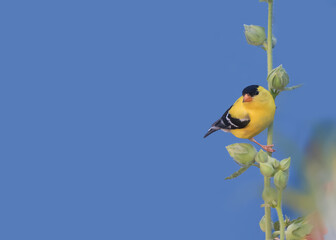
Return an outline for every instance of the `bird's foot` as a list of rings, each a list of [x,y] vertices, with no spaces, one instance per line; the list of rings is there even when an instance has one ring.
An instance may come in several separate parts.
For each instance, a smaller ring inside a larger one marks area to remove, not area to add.
[[[261,147],[266,151],[272,153],[276,151],[273,149],[274,144],[268,145],[263,145],[257,142],[254,138],[250,138],[249,140],[257,144]]]
[[[275,152],[274,148],[273,150],[274,144],[270,145],[261,145],[262,148],[266,151],[271,153]]]

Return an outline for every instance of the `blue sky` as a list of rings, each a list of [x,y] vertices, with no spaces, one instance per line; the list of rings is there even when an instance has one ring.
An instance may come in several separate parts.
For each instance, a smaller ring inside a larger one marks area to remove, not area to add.
[[[209,127],[240,95],[245,86],[255,84],[266,86],[266,56],[264,51],[247,44],[243,32],[243,23],[266,26],[267,4],[255,1],[75,1],[11,1],[2,4],[0,17],[2,24],[1,52],[2,82],[1,90],[2,114],[1,209],[1,239],[102,239],[128,240],[139,239],[153,240],[188,239],[260,239],[264,235],[259,229],[258,223],[263,214],[261,196],[262,178],[257,169],[252,169],[234,181],[224,181],[225,177],[238,169],[225,150],[225,146],[237,142],[245,142],[229,134],[217,133],[206,139],[202,138]],[[305,84],[301,89],[281,94],[277,101],[277,110],[275,122],[275,157],[282,158],[291,154],[293,159],[300,153],[289,151],[280,139],[290,139],[301,150],[307,142],[313,125],[325,119],[335,120],[335,96],[336,4],[333,0],[307,1],[275,1],[274,34],[279,41],[274,50],[274,66],[283,65],[290,77],[290,85]],[[265,143],[265,132],[256,138]]]

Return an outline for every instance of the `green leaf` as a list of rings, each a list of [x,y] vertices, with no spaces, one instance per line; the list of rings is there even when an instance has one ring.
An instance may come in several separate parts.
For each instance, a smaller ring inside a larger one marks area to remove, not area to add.
[[[290,87],[285,88],[284,91],[289,91],[293,90],[302,86],[304,84],[300,84],[298,85],[297,85]]]
[[[225,180],[229,180],[237,177],[244,173],[251,165],[252,167],[252,164],[248,165],[244,167],[242,167],[237,171],[235,172],[231,175],[225,178]]]

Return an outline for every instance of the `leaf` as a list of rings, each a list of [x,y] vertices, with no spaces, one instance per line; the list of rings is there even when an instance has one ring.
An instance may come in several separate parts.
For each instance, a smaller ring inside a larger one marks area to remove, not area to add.
[[[231,175],[225,178],[225,180],[227,180],[235,178],[239,176],[243,173],[251,166],[253,165],[251,164],[248,165],[244,167],[242,167],[237,171],[235,172]]]
[[[304,84],[300,84],[298,85],[297,85],[290,87],[284,89],[284,91],[289,91],[293,90],[302,86]]]

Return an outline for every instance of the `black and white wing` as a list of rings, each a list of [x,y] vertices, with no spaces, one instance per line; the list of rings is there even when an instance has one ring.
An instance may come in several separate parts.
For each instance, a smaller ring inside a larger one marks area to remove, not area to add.
[[[204,138],[216,131],[221,129],[226,130],[240,129],[246,127],[249,123],[250,121],[251,120],[247,118],[243,119],[234,118],[230,115],[229,110],[230,110],[232,106],[223,114],[223,116],[211,125],[211,127],[205,135]]]

